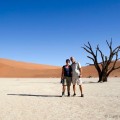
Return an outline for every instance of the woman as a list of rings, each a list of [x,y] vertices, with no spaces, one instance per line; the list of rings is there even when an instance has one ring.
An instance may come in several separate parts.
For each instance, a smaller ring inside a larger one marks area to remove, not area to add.
[[[70,61],[68,58],[66,61],[66,66],[65,64],[62,68],[62,72],[61,76],[62,84],[63,88],[62,86],[62,96],[66,95],[65,94],[66,85],[67,87],[68,96],[70,96],[70,89],[71,83],[72,77],[71,79],[72,75],[71,73],[72,73],[71,69],[72,70],[70,65]]]

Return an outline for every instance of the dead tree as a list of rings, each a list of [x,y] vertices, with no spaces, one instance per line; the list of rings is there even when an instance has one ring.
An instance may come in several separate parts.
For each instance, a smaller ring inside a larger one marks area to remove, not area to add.
[[[112,46],[112,39],[110,43],[108,43],[107,39],[106,42],[109,48],[110,52],[110,55],[109,53],[108,57],[104,55],[102,51],[100,49],[98,44],[96,50],[97,51],[93,51],[91,44],[88,42],[88,45],[84,44],[84,47],[82,47],[85,51],[89,53],[91,56],[87,56],[88,58],[92,60],[97,71],[98,72],[99,80],[98,82],[107,82],[107,79],[111,72],[113,72],[115,70],[120,68],[120,66],[116,66],[117,61],[120,59],[118,56],[118,54],[120,51],[120,45],[113,49]],[[102,61],[101,63],[98,63],[98,54],[100,54]]]

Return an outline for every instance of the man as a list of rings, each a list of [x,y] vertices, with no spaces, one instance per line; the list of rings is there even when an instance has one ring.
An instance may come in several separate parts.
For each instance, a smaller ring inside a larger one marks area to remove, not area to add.
[[[73,96],[76,96],[76,84],[79,85],[80,90],[81,94],[81,97],[85,97],[84,96],[82,88],[82,82],[81,78],[82,76],[82,72],[81,65],[77,62],[75,61],[74,57],[71,57],[70,59],[72,63],[71,67],[72,69],[72,77],[73,89],[74,93]]]
[[[67,87],[68,97],[70,97],[70,93],[71,79],[72,81],[71,74],[71,70],[70,61],[68,58],[66,61],[66,66],[65,64],[62,68],[62,72],[61,77],[63,87],[62,88],[62,96],[66,95],[65,94],[66,85]]]

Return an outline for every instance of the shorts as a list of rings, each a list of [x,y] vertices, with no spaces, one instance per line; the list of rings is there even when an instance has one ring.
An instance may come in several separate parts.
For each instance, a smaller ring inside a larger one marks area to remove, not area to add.
[[[72,84],[74,85],[78,84],[76,85],[82,85],[82,81],[81,78],[77,77],[72,77]]]
[[[71,86],[72,78],[70,77],[66,77],[66,75],[62,81],[62,85],[69,86]]]

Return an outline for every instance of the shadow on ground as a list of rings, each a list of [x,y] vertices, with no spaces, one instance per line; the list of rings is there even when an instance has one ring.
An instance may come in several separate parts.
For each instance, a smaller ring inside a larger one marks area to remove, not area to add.
[[[62,97],[59,95],[40,95],[28,94],[8,94],[6,95],[13,96],[27,96],[40,97]]]
[[[97,83],[99,82],[95,82],[89,81],[90,82],[85,81],[85,82],[82,83],[85,84],[92,84]]]

